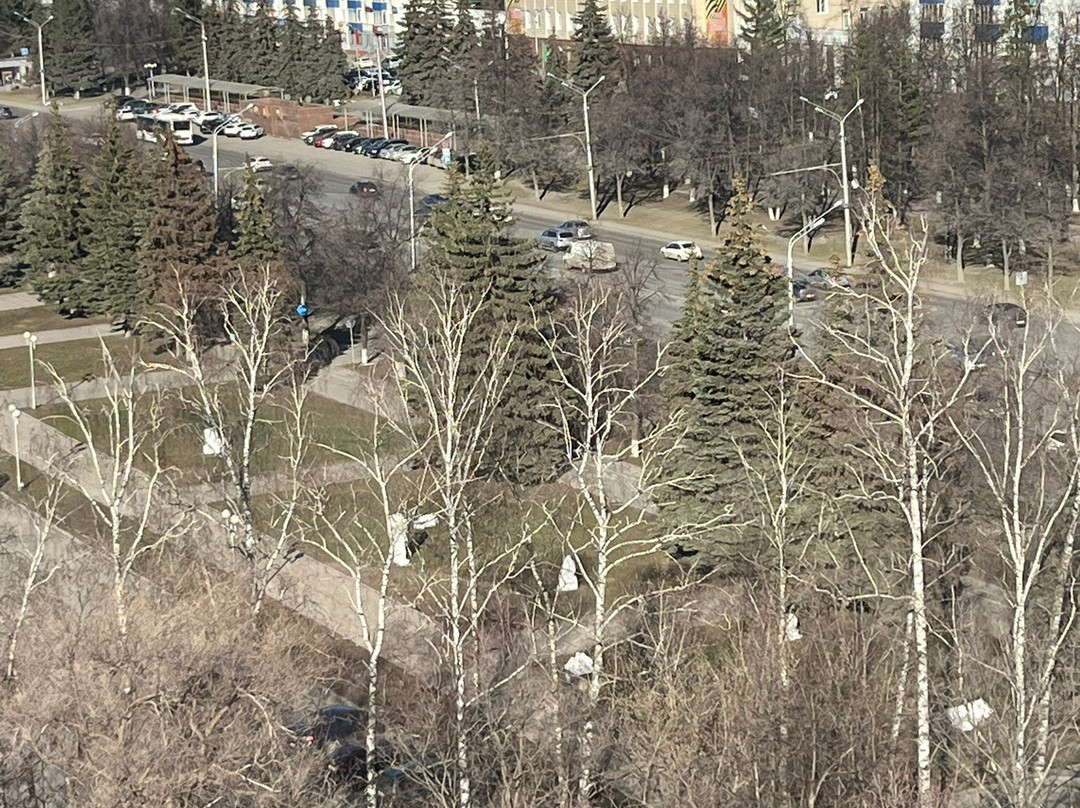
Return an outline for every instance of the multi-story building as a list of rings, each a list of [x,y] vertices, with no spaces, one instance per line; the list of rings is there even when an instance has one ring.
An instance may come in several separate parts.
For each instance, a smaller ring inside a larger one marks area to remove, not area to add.
[[[361,53],[372,54],[376,48],[376,33],[380,34],[382,47],[386,52],[393,49],[396,34],[403,24],[405,8],[408,0],[303,0],[299,3],[294,0],[267,0],[275,15],[282,16],[286,6],[293,6],[298,18],[302,20],[313,16],[322,19],[329,19],[342,33],[345,50]],[[244,0],[250,9],[258,0]]]

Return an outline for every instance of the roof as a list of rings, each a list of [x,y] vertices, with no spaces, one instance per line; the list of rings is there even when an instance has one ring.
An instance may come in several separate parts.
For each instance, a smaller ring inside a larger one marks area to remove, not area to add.
[[[283,88],[237,82],[211,79],[210,86],[211,93],[222,93],[246,98],[259,97],[281,97],[285,94]],[[203,90],[205,83],[204,78],[200,76],[186,76],[175,74],[161,74],[153,76],[150,80],[153,84],[163,86],[167,85],[172,88],[183,88],[189,90]]]
[[[407,104],[398,100],[392,100],[387,98],[387,115],[392,116],[449,122],[456,115],[462,114],[439,108]],[[353,99],[347,104],[350,110],[358,110],[370,112],[377,116],[381,114],[381,107],[378,98],[370,98],[366,99]]]

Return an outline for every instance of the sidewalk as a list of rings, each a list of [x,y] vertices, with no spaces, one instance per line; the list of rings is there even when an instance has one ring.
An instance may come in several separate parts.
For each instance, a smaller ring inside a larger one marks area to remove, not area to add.
[[[122,332],[114,331],[110,325],[106,324],[77,326],[70,328],[41,331],[35,332],[38,345],[61,343],[81,340],[123,336]],[[22,334],[0,336],[0,351],[13,348],[26,347],[26,342]]]
[[[18,291],[8,293],[0,294],[0,311],[13,311],[42,306],[44,304],[31,293],[22,291]]]

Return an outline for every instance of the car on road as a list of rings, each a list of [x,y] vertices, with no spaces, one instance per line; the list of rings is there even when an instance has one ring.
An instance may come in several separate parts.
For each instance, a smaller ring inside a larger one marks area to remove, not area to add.
[[[245,166],[250,168],[254,172],[268,171],[273,169],[273,164],[269,159],[263,156],[248,156],[245,162]]]
[[[820,288],[831,289],[843,288],[848,290],[851,286],[850,280],[846,276],[836,273],[831,267],[821,267],[806,273],[804,276],[809,283]]]
[[[450,204],[450,199],[438,193],[427,195],[420,199],[416,214],[425,218],[434,210],[438,208],[444,208]]]
[[[686,240],[672,241],[660,249],[660,253],[665,259],[683,262],[687,262],[692,259],[700,259],[704,256],[701,248],[692,241]]]
[[[588,239],[592,238],[592,233],[588,222],[581,220],[569,220],[557,225],[555,229],[564,229],[573,231],[576,239]]]
[[[15,115],[9,106],[0,106],[0,119],[12,119],[16,117]]]
[[[812,284],[804,277],[797,277],[792,280],[792,293],[796,303],[806,303],[815,301],[817,297],[816,291]]]
[[[331,124],[325,124],[314,127],[313,129],[306,131],[301,134],[301,140],[310,146],[316,138],[329,133],[338,131],[338,126]]]
[[[240,128],[238,135],[243,140],[252,140],[260,138],[264,135],[264,131],[262,127],[255,124],[248,124]]]
[[[378,187],[374,182],[368,181],[357,181],[350,188],[350,194],[363,198],[371,198],[379,196],[379,191]]]
[[[569,250],[571,245],[575,240],[575,234],[572,230],[560,228],[552,228],[545,230],[536,237],[535,242],[540,249],[551,251],[560,251]]]
[[[1025,309],[1017,304],[999,302],[988,305],[985,309],[985,314],[991,324],[998,327],[1006,326],[1018,328],[1024,328],[1027,324],[1027,313]]]

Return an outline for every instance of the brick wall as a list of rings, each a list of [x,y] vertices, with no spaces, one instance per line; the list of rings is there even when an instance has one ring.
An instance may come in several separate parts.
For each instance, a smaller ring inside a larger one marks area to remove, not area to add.
[[[302,132],[321,124],[333,123],[333,108],[322,105],[301,105],[293,101],[277,99],[258,99],[253,102],[255,106],[246,112],[244,117],[262,126],[268,135],[290,138],[298,138]]]

